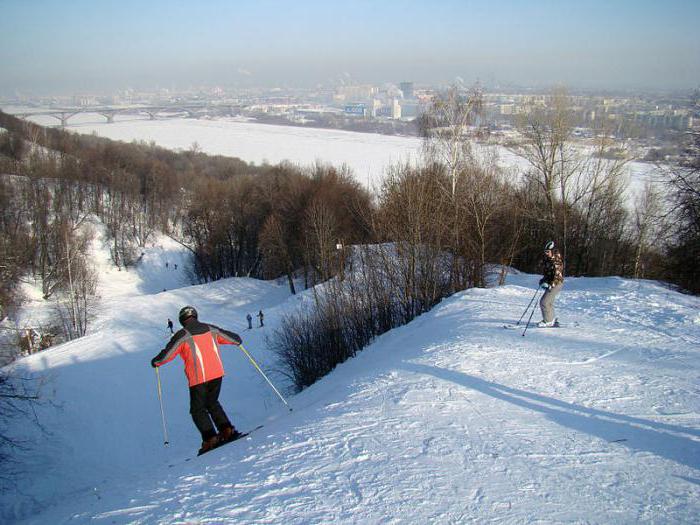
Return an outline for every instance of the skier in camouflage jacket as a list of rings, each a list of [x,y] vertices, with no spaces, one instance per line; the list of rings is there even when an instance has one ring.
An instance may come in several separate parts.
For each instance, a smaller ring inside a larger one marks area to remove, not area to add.
[[[554,241],[549,241],[545,247],[542,263],[544,269],[543,276],[539,283],[545,290],[545,291],[540,301],[540,305],[543,319],[537,325],[541,327],[551,327],[556,325],[557,321],[555,316],[554,303],[555,299],[562,289],[564,281],[564,264],[560,253],[555,248]]]

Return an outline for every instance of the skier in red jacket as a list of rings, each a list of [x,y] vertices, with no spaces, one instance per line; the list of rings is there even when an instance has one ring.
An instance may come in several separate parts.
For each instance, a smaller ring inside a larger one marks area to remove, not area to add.
[[[151,362],[152,367],[159,367],[171,361],[178,355],[183,359],[190,392],[190,412],[194,422],[202,436],[202,444],[199,454],[206,452],[221,444],[235,439],[241,435],[231,423],[218,400],[224,372],[219,350],[219,344],[229,344],[240,345],[242,341],[239,335],[216,326],[200,322],[195,307],[185,306],[180,310],[179,321],[183,328],[174,334],[166,346]]]

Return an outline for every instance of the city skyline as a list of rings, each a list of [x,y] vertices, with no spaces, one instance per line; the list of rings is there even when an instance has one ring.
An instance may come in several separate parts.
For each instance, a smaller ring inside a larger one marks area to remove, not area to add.
[[[458,77],[470,84],[478,79],[487,84],[541,86],[562,84],[582,89],[693,89],[700,85],[700,40],[694,24],[700,17],[700,5],[682,0],[660,3],[643,0],[556,2],[552,0],[522,1],[444,1],[433,4],[424,1],[386,2],[257,1],[151,2],[28,1],[5,0],[0,3],[0,94],[23,92],[34,94],[93,92],[127,88],[181,87],[198,85],[310,87],[319,84],[413,80],[420,83],[451,83]]]

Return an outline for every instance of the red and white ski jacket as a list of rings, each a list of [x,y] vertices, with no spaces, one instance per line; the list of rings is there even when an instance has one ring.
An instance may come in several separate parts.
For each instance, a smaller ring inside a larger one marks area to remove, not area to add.
[[[171,361],[178,355],[183,359],[185,366],[185,373],[190,387],[225,376],[219,348],[219,344],[230,344],[239,345],[243,340],[236,334],[213,325],[202,323],[195,319],[191,319],[184,328],[175,333],[166,346],[152,361],[155,366],[161,366]]]

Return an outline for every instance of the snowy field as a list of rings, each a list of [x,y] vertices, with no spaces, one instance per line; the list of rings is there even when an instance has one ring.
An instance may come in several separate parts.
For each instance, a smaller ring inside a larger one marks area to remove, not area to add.
[[[408,325],[392,331],[304,392],[292,396],[266,341],[285,314],[312,300],[310,291],[291,297],[285,285],[248,279],[228,279],[206,285],[174,289],[179,281],[163,263],[175,260],[175,247],[155,244],[144,257],[144,267],[135,272],[105,272],[102,286],[116,288],[91,335],[16,362],[19,371],[45,378],[44,392],[56,402],[37,411],[50,437],[28,426],[14,429],[30,448],[18,457],[24,472],[14,491],[0,496],[2,523],[61,524],[248,523],[320,524],[337,523],[696,523],[700,514],[700,299],[676,293],[652,282],[609,278],[569,278],[557,306],[563,329],[531,329],[525,336],[502,325],[516,321],[534,293],[539,275],[511,275],[506,286],[460,292]],[[240,332],[245,345],[285,394],[294,411],[289,413],[249,362],[234,347],[222,347],[226,371],[221,400],[235,424],[243,430],[265,424],[248,438],[194,459],[200,440],[189,416],[186,382],[179,359],[160,369],[170,446],[164,447],[155,376],[148,362],[167,342],[166,320],[187,303],[197,306],[202,319]],[[267,327],[246,330],[244,316],[263,309]]]
[[[309,166],[319,161],[337,166],[346,165],[351,168],[358,181],[370,189],[379,188],[388,168],[398,163],[415,162],[420,159],[422,146],[420,138],[383,135],[324,129],[271,125],[226,118],[208,120],[179,118],[163,120],[151,120],[133,115],[115,115],[115,122],[109,124],[100,114],[82,113],[71,117],[67,130],[85,134],[95,133],[102,137],[129,142],[134,140],[150,142],[172,150],[189,150],[195,141],[204,153],[236,157],[257,164],[287,161],[303,166]],[[654,167],[646,163],[632,162],[628,166],[631,196],[638,194],[647,179],[654,179]],[[503,147],[495,146],[501,166],[516,171],[527,169],[527,163]],[[34,116],[31,120],[44,126],[57,126],[57,118],[49,116]],[[7,107],[8,112],[20,112],[23,108]]]

